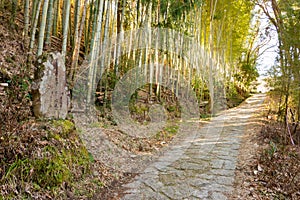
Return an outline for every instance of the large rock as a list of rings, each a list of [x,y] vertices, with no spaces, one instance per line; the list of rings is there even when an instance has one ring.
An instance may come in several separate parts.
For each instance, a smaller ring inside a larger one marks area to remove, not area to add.
[[[35,80],[32,85],[33,103],[33,110],[36,117],[50,118],[59,119],[57,118],[65,119],[67,115],[70,103],[70,97],[66,82],[66,70],[63,58],[60,53],[51,53],[45,61],[42,57],[38,61],[37,68],[35,72]]]

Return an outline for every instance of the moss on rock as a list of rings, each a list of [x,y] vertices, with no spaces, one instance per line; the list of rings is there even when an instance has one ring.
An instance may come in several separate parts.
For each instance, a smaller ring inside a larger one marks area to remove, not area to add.
[[[24,189],[25,187],[29,191],[41,191],[48,193],[50,190],[50,194],[54,199],[58,195],[57,191],[60,191],[65,184],[72,185],[90,174],[92,160],[91,160],[88,152],[77,133],[74,124],[68,120],[57,120],[49,122],[40,122],[39,126],[37,127],[39,134],[36,135],[27,148],[30,149],[27,153],[16,155],[15,159],[9,162],[2,161],[1,164],[4,170],[4,175],[0,180],[0,185],[4,185],[9,186],[10,189],[6,190],[5,198],[32,198]],[[14,192],[19,188],[23,188],[17,193]],[[18,148],[16,143],[14,149]],[[3,194],[0,189],[0,194]],[[18,144],[21,146],[24,144]]]
[[[61,134],[63,134],[64,137],[68,135],[70,133],[75,130],[75,126],[74,123],[68,120],[56,120],[52,121],[52,123],[54,127],[59,129]]]

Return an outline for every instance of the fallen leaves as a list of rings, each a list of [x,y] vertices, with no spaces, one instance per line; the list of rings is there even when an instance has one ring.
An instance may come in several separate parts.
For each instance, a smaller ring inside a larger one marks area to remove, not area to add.
[[[264,200],[275,199],[285,199],[296,200],[300,199],[300,150],[299,141],[295,141],[299,146],[291,146],[289,140],[285,140],[286,137],[283,125],[274,121],[268,121],[266,117],[260,116],[261,124],[252,125],[246,133],[245,139],[241,154],[237,172],[235,193],[232,197],[232,199],[248,199],[255,200],[260,199]]]
[[[112,129],[105,129],[103,130],[110,140],[118,146],[128,151],[135,153],[150,152],[157,151],[163,147],[169,144],[170,142],[173,138],[173,134],[171,134],[167,131],[165,130],[161,130],[158,134],[151,137],[143,138],[136,138],[129,135],[118,130]],[[174,126],[173,124],[169,126]]]
[[[256,165],[252,166],[253,172],[252,185],[253,189],[252,192],[254,196],[260,199],[295,199],[295,200],[300,198],[300,190],[299,192],[300,184],[300,147],[294,146],[284,142],[284,134],[285,134],[283,126],[277,123],[268,123],[264,126],[262,128],[261,134],[259,140],[264,142],[260,144],[263,148],[257,158]]]

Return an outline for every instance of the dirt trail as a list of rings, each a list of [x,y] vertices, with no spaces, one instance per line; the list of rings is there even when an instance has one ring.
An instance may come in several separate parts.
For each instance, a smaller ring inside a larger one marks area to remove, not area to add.
[[[265,97],[263,94],[256,94],[248,99],[238,107],[225,111],[217,117],[213,118],[209,124],[203,127],[198,129],[194,127],[188,129],[193,130],[165,152],[143,170],[141,174],[134,179],[131,183],[124,185],[125,191],[122,198],[127,200],[140,199],[213,199],[219,200],[222,199],[228,199],[227,195],[233,191],[233,186],[237,159],[243,135],[247,126],[250,122],[253,114],[258,111]]]

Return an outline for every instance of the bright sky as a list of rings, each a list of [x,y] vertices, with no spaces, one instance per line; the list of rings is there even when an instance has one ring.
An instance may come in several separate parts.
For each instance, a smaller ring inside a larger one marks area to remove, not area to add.
[[[260,50],[259,54],[261,55],[258,60],[257,62],[257,66],[259,73],[262,77],[266,76],[266,72],[273,66],[276,64],[276,59],[278,55],[278,36],[274,26],[269,27],[269,21],[266,16],[263,13],[260,19],[261,24],[260,27],[260,34],[265,35],[266,31],[270,32],[270,37],[266,40],[268,41],[265,46],[263,46]]]
[[[260,53],[261,55],[257,61],[258,65],[257,67],[259,72],[261,76],[266,76],[266,72],[273,66],[276,64],[276,59],[278,55],[278,38],[277,33],[276,31],[272,29],[271,32],[271,36],[270,40],[265,46],[260,49]],[[268,23],[267,21],[263,22],[263,23],[267,24]],[[263,27],[263,24],[262,25]]]

